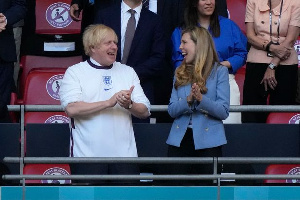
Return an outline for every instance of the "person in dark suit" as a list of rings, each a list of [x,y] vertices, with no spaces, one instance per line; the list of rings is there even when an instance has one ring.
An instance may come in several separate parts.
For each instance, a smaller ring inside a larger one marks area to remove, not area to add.
[[[12,91],[13,82],[14,62],[17,61],[16,50],[12,25],[20,20],[25,17],[26,11],[26,4],[25,0],[0,0],[0,61],[0,122],[10,122],[7,109],[7,106],[10,102],[10,95]]]
[[[99,10],[107,7],[118,1],[120,0],[118,0],[73,0],[71,1],[70,10],[70,14],[71,18],[75,21],[80,21],[80,14],[82,10],[82,17],[81,26],[82,32],[83,32],[85,28],[89,25],[93,23],[94,19],[94,14]]]
[[[135,10],[136,28],[127,61],[123,64],[133,67],[140,79],[142,87],[146,95],[152,104],[154,103],[154,81],[163,68],[162,65],[165,54],[165,37],[161,18],[159,16],[142,6],[142,0],[124,0],[112,6],[97,12],[94,23],[99,24],[104,24],[114,29],[119,39],[117,57],[117,61],[121,61],[123,55],[125,32],[130,13],[125,13],[130,9]]]

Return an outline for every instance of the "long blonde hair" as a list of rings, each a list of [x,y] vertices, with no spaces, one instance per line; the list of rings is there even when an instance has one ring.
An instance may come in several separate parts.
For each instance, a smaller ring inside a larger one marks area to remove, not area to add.
[[[176,80],[175,81],[175,88],[189,84],[195,83],[199,86],[201,93],[205,94],[207,91],[206,82],[213,68],[214,64],[219,62],[218,56],[214,46],[213,40],[209,32],[204,28],[196,26],[192,26],[194,27],[189,27],[182,31],[182,35],[186,33],[190,35],[191,40],[195,43],[195,57],[194,64],[187,64],[184,60],[182,63],[176,70],[175,73]]]

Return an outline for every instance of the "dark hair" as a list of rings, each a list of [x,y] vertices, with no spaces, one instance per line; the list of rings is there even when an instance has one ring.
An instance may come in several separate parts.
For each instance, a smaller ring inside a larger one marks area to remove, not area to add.
[[[186,0],[186,5],[184,11],[184,24],[183,28],[194,26],[198,24],[198,11],[197,7],[199,0]],[[215,4],[215,8],[210,18],[210,29],[212,33],[213,37],[219,37],[220,35],[220,26],[218,17],[217,4]]]

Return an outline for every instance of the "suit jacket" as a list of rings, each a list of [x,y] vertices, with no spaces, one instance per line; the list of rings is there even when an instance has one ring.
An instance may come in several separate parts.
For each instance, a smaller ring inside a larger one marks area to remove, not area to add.
[[[14,39],[13,28],[12,26],[17,22],[25,17],[26,11],[26,1],[24,0],[0,0],[0,13],[2,13],[6,16],[7,22],[6,28],[4,31],[0,32],[0,59],[6,62],[13,62],[17,60],[15,43]]]
[[[171,96],[170,103],[168,107],[168,111],[171,117],[175,118],[169,136],[167,140],[167,144],[179,147],[188,127],[190,120],[192,121],[193,135],[196,150],[200,149],[216,147],[221,145],[226,144],[225,132],[222,120],[226,119],[229,114],[230,92],[229,86],[228,69],[223,66],[217,67],[215,66],[206,82],[206,86],[208,90],[206,94],[203,94],[200,104],[196,102],[190,107],[187,102],[187,97],[190,93],[191,89],[191,84],[179,87],[178,89],[173,88]]]
[[[136,72],[141,80],[141,84],[146,95],[153,105],[154,94],[153,93],[153,84],[154,80],[161,71],[162,69],[162,64],[165,54],[165,43],[164,32],[160,17],[154,13],[143,7],[142,9],[133,40],[126,65],[133,67]],[[121,35],[121,2],[118,3],[108,8],[102,10],[96,14],[94,23],[99,24],[104,24],[112,28],[116,33],[120,41]],[[117,62],[121,62],[121,44],[119,41],[118,46]]]
[[[72,0],[71,3],[71,5],[76,4],[78,4],[80,10],[83,10],[82,17],[82,32],[83,32],[85,28],[89,25],[93,23],[94,19],[94,14],[98,11],[107,7],[114,4],[116,2],[120,0],[94,0],[94,5],[89,4],[89,0]]]

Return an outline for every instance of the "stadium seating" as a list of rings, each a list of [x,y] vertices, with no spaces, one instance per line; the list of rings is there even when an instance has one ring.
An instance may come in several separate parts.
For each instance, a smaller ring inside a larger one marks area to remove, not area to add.
[[[298,164],[270,164],[266,169],[265,174],[275,174],[279,175],[280,174],[285,175],[289,174],[290,175],[295,175],[300,174],[300,165]],[[296,179],[287,179],[273,180],[269,179],[271,180],[264,180],[264,183],[300,183],[300,180]]]
[[[24,119],[24,123],[25,125],[28,123],[69,123],[69,119],[65,113],[63,112],[26,112],[25,115]]]
[[[292,112],[287,113],[279,112],[272,112],[274,113],[270,113],[268,116],[266,123],[273,124],[299,124],[300,120],[300,113]]]
[[[49,69],[40,69],[42,70],[37,69],[30,72],[26,80],[25,85],[23,99],[18,101],[19,104],[32,105],[60,105],[59,96],[60,81],[62,80],[64,73],[66,69],[60,68],[51,68],[53,69],[47,68]]]
[[[27,164],[24,166],[23,173],[25,175],[66,175],[66,176],[71,174],[70,166],[67,164]],[[71,184],[71,180],[66,179],[64,180],[26,180],[25,183],[28,184]]]
[[[69,14],[70,6],[70,0],[36,0],[35,12],[36,18],[36,33],[41,34],[80,34],[81,30],[81,24],[79,23],[73,22]]]
[[[21,67],[19,81],[19,92],[21,97],[22,97],[24,93],[25,83],[27,77],[30,71],[34,70],[34,69],[55,68],[66,68],[82,61],[82,57],[81,56],[61,57],[54,57],[42,56],[26,55],[21,57],[20,66]]]
[[[69,129],[68,124],[54,124],[56,123],[48,124],[36,124],[26,123],[26,157],[69,157]],[[26,174],[49,175],[67,175],[71,174],[69,164],[26,164],[23,173]],[[26,183],[33,183],[64,184],[69,184],[72,182],[69,180],[26,180]],[[35,120],[38,121],[44,121],[42,120]]]
[[[228,19],[229,18],[235,22],[240,28],[245,35],[246,33],[245,18],[246,6],[247,0],[227,0],[228,15]]]

